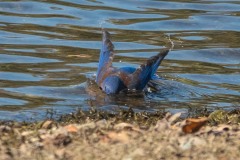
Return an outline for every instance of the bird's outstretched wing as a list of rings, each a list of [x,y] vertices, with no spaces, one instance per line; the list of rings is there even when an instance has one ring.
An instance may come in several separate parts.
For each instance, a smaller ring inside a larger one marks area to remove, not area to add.
[[[97,81],[98,84],[100,84],[106,75],[111,72],[112,69],[113,71],[112,63],[114,55],[114,46],[111,41],[110,34],[109,32],[103,29],[102,32],[103,32],[102,43],[102,47],[100,53],[98,68],[96,81]]]
[[[159,54],[148,59],[146,63],[142,64],[133,74],[132,72],[130,79],[131,79],[127,85],[128,90],[129,89],[133,89],[140,90],[144,89],[144,88],[151,78],[153,77],[157,70],[161,62],[168,53],[169,51],[169,49],[162,49]]]

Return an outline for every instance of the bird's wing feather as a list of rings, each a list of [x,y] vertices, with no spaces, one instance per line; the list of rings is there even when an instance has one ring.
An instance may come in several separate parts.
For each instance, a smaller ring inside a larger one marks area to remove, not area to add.
[[[129,81],[129,83],[127,87],[130,89],[142,90],[146,85],[151,78],[153,77],[157,70],[161,62],[168,53],[169,51],[169,49],[163,49],[160,53],[155,56],[152,57],[148,59],[146,63],[142,64],[134,73],[132,73],[131,77],[131,81]]]
[[[113,68],[112,65],[112,63],[114,55],[114,46],[111,41],[110,34],[109,32],[103,29],[102,46],[100,53],[98,68],[97,75],[97,80],[96,78],[98,85],[102,81],[107,73],[110,73]]]

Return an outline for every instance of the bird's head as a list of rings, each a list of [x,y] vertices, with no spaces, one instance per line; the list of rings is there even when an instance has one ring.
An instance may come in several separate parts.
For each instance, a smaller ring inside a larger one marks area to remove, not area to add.
[[[121,91],[125,89],[126,87],[121,79],[117,76],[110,76],[106,78],[103,82],[101,86],[101,89],[107,94],[117,94]]]

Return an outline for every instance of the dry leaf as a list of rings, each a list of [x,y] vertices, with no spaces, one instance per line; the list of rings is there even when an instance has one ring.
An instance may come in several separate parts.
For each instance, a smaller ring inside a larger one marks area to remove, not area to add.
[[[117,129],[130,129],[134,127],[132,124],[121,122],[123,123],[116,124],[114,128]]]
[[[57,146],[62,146],[60,145],[65,146],[72,142],[72,140],[70,136],[68,135],[62,134],[58,134],[53,140],[53,144]]]
[[[182,127],[182,131],[185,133],[192,133],[196,132],[207,122],[208,118],[204,117],[200,117],[202,118],[190,118],[186,120],[186,124]]]
[[[232,130],[232,126],[223,124],[222,124],[218,125],[218,127],[216,129],[216,130],[221,132],[226,131]]]
[[[72,125],[68,125],[64,127],[67,131],[67,132],[76,133],[78,130],[76,126]]]
[[[173,115],[168,118],[168,122],[172,123],[171,124],[175,122],[181,115],[181,112],[177,113]]]
[[[123,123],[120,123],[114,126],[116,127],[113,128],[120,130],[126,129],[130,129],[130,130],[142,133],[143,131],[137,127],[134,126],[134,125],[127,123],[121,122]]]
[[[45,129],[49,129],[53,126],[54,122],[50,120],[45,121],[42,125],[41,128]]]
[[[107,135],[107,137],[111,140],[109,141],[115,142],[128,143],[129,141],[129,137],[127,133],[128,132],[118,132],[120,133],[113,132],[109,132]]]

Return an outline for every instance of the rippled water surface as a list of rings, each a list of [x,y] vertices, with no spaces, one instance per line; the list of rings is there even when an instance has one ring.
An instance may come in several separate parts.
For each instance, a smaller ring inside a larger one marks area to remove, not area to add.
[[[123,0],[119,1],[105,0],[83,0],[79,1],[69,0],[56,0],[22,1],[2,0],[0,4],[0,119],[9,120],[33,120],[40,119],[46,116],[46,112],[50,110],[58,115],[71,112],[79,108],[86,110],[93,106],[108,111],[131,107],[137,111],[147,111],[151,112],[160,108],[172,112],[180,111],[188,113],[195,109],[204,108],[211,110],[218,108],[229,110],[239,107],[240,101],[240,0],[197,0],[193,1],[183,0],[173,1],[145,0]],[[126,66],[132,66],[136,67],[142,63],[149,57],[157,54],[160,48],[169,45],[169,37],[174,43],[174,48],[168,55],[158,70],[158,74],[162,79],[157,86],[159,90],[136,96],[107,96],[99,91],[95,84],[94,79],[98,64],[99,50],[101,46],[101,30],[102,26],[111,32],[117,54],[114,65],[119,67]]]

